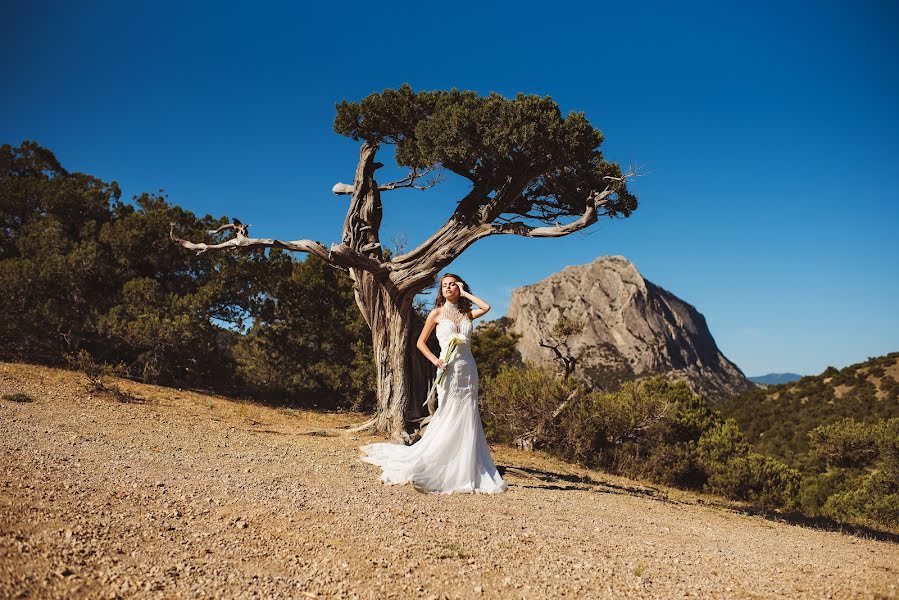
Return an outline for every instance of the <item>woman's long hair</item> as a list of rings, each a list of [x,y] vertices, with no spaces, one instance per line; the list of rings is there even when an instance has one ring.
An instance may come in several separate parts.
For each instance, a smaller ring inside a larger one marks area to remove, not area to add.
[[[464,284],[465,291],[472,293],[468,283],[463,280],[460,276],[452,273],[445,273],[438,279],[437,290],[436,307],[440,307],[444,304],[446,300],[443,295],[442,290],[442,283],[443,279],[450,277],[454,278],[457,282]],[[472,304],[470,300],[460,296],[456,304],[461,312],[466,313],[471,310]]]

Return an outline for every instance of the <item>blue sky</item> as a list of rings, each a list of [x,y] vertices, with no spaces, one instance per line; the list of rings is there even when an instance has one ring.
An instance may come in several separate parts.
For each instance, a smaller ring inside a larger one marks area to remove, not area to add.
[[[338,242],[348,200],[329,194],[335,181],[351,182],[359,146],[332,131],[335,104],[407,82],[417,89],[467,89],[513,96],[518,92],[552,96],[564,112],[579,110],[605,135],[604,153],[610,160],[643,166],[647,175],[632,183],[641,205],[630,219],[603,222],[584,233],[550,241],[505,237],[479,241],[450,267],[467,278],[475,293],[494,304],[493,318],[504,314],[513,288],[543,279],[562,268],[612,253],[630,258],[645,277],[690,302],[704,314],[720,349],[749,375],[786,371],[810,374],[899,350],[899,235],[899,44],[895,35],[899,6],[896,2],[758,2],[736,7],[720,2],[558,3],[365,3],[344,2],[305,8],[268,3],[31,3],[4,2],[0,42],[5,60],[0,76],[0,144],[32,139],[52,149],[66,168],[118,181],[127,196],[164,189],[170,200],[200,214],[231,215],[251,224],[257,236]],[[445,185],[427,192],[402,190],[384,194],[383,241],[404,233],[411,247],[444,222],[465,186],[449,174]],[[389,163],[380,176],[385,181],[404,174]]]

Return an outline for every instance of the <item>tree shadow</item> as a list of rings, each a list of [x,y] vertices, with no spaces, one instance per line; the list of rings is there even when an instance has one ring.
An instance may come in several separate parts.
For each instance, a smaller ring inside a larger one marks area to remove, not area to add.
[[[664,491],[650,486],[628,486],[595,479],[591,477],[582,475],[555,473],[530,467],[518,466],[506,466],[498,465],[497,467],[501,475],[512,474],[538,481],[544,482],[549,485],[525,485],[520,487],[573,491],[588,491],[600,493],[625,494],[650,498],[666,502],[672,502]]]
[[[899,544],[899,534],[872,528],[864,525],[843,523],[826,516],[811,517],[797,512],[783,513],[778,513],[757,508],[721,503],[699,502],[703,504],[721,507],[737,513],[760,517],[770,521],[783,523],[821,531],[826,531],[844,534],[859,538],[886,542],[895,544]]]
[[[698,498],[696,503],[671,500],[665,491],[649,486],[633,486],[621,485],[580,475],[555,473],[530,467],[496,465],[499,471],[504,477],[509,474],[541,482],[540,484],[516,484],[518,487],[557,491],[585,491],[597,493],[624,494],[651,499],[672,504],[695,504],[723,509],[736,513],[760,517],[768,521],[779,522],[816,530],[840,533],[860,538],[899,544],[899,535],[866,526],[842,523],[828,517],[811,517],[798,513],[779,513],[726,501],[711,501]]]

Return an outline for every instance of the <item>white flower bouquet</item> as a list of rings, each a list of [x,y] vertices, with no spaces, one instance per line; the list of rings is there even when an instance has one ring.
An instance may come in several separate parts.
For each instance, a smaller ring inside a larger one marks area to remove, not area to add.
[[[448,343],[443,361],[448,365],[458,347],[467,343],[468,343],[468,338],[461,334],[457,333],[452,335]],[[437,384],[442,384],[445,378],[446,372],[446,368],[437,370],[439,371],[437,378]]]

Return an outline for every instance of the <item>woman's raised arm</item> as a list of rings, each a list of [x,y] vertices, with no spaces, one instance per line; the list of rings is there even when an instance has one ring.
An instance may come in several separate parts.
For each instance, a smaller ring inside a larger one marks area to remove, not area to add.
[[[466,298],[479,307],[478,309],[472,309],[470,312],[470,317],[472,320],[484,315],[490,310],[491,306],[481,299],[466,291],[464,285],[460,282],[459,284],[461,296]]]

